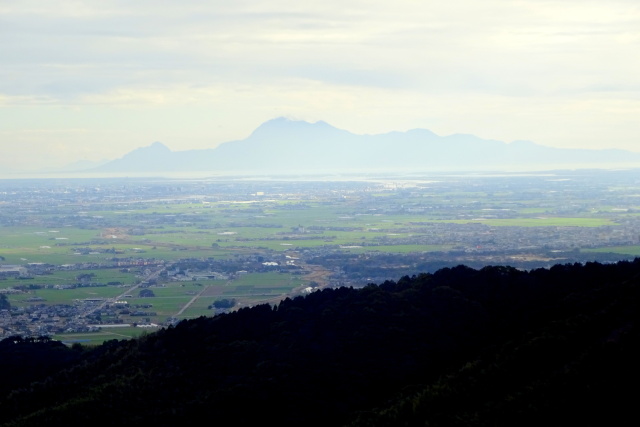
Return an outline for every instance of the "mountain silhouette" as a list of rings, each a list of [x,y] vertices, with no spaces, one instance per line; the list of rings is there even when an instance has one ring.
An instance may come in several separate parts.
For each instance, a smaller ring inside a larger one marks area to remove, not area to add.
[[[266,173],[275,174],[369,172],[398,172],[503,169],[507,168],[534,169],[569,167],[596,167],[604,164],[627,165],[640,162],[640,153],[618,150],[561,149],[542,146],[529,141],[516,141],[509,143],[481,138],[467,134],[440,136],[426,129],[415,129],[404,132],[392,132],[374,135],[360,135],[336,128],[322,121],[313,123],[277,118],[264,123],[243,140],[229,141],[211,149],[172,151],[159,142],[133,151],[118,159],[91,170],[93,172],[160,172],[203,171],[233,173]]]

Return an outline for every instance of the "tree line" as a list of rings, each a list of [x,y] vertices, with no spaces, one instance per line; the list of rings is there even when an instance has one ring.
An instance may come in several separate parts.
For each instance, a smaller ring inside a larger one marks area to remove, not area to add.
[[[640,352],[638,322],[640,260],[606,264],[594,263],[557,265],[549,269],[525,271],[500,265],[476,269],[458,266],[364,287],[327,289],[271,305],[265,304],[220,315],[183,321],[172,327],[129,341],[112,340],[91,350],[78,345],[68,348],[47,340],[31,343],[30,354],[43,354],[37,361],[48,369],[11,385],[0,400],[0,425],[82,425],[106,422],[110,425],[175,425],[207,419],[232,420],[241,425],[274,421],[281,425],[538,425],[597,424],[606,420],[615,422],[634,415],[633,396],[624,391],[640,379],[636,367]],[[0,355],[20,352],[24,343],[14,339],[0,342]],[[55,364],[48,364],[45,352],[62,355]],[[22,363],[17,356],[6,366]]]

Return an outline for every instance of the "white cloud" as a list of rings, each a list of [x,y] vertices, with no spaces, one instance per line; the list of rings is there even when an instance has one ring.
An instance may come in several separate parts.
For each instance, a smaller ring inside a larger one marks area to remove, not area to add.
[[[440,133],[463,132],[501,140],[530,139],[545,145],[635,148],[640,132],[637,121],[640,96],[640,5],[635,1],[452,0],[448,2],[400,1],[207,1],[20,1],[0,3],[0,145],[14,137],[32,147],[54,146],[63,140],[70,150],[63,153],[71,162],[74,153],[97,157],[113,157],[157,139],[176,149],[198,148],[245,136],[263,121],[281,115],[324,121],[355,132],[368,133],[423,127]],[[84,129],[85,135],[68,129]],[[119,141],[108,143],[116,134]]]

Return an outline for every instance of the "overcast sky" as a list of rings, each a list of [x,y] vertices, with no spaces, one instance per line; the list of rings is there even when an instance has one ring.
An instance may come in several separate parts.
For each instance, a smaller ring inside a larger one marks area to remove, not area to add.
[[[221,142],[244,138],[263,122],[280,116],[311,121],[322,120],[350,132],[371,134],[425,127],[439,134],[470,133],[484,138],[508,141],[523,139],[550,146],[576,148],[618,148],[640,151],[640,2],[636,0],[456,0],[440,1],[418,0],[307,0],[230,1],[204,0],[99,0],[88,1],[0,0],[0,167],[37,168],[63,165],[81,159],[96,160],[117,158],[138,147],[160,141],[173,150],[214,147]]]

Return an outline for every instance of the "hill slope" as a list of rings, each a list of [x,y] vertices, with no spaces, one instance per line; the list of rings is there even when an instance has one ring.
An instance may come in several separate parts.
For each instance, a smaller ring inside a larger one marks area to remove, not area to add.
[[[330,289],[279,303],[277,307],[262,305],[221,316],[184,321],[174,327],[131,341],[113,341],[85,354],[73,367],[4,397],[0,402],[0,424],[13,426],[106,424],[113,425],[172,425],[209,420],[225,420],[247,425],[273,420],[280,425],[506,425],[536,424],[565,425],[571,420],[596,425],[607,417],[619,421],[636,413],[624,388],[640,379],[635,366],[640,346],[638,316],[640,260],[609,265],[594,263],[557,266],[525,273],[508,267],[488,267],[476,270],[461,266],[356,290],[348,288]]]

